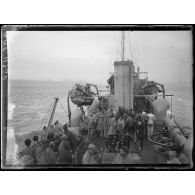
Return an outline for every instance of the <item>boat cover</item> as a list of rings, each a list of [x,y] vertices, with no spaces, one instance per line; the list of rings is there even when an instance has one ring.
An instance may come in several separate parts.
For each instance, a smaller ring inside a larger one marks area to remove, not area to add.
[[[72,103],[76,104],[78,106],[84,106],[91,105],[94,99],[95,94],[94,92],[90,90],[90,85],[88,84],[84,86],[79,84],[75,84],[75,86],[69,91],[69,95],[71,99]]]

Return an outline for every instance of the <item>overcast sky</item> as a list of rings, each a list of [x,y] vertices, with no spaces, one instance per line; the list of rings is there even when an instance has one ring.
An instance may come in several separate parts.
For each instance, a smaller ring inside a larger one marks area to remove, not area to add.
[[[16,31],[8,31],[8,53],[9,79],[49,80],[50,79],[58,81],[66,79],[75,80],[82,80],[97,83],[105,83],[109,75],[109,73],[114,71],[114,67],[113,64],[116,59],[120,59],[121,51],[121,31],[69,31],[65,32],[61,31],[31,31],[18,32]],[[137,31],[129,32],[125,31],[125,58],[134,60],[136,64],[140,66],[141,71],[145,71],[149,72],[148,76],[149,80],[153,80],[164,83],[167,82],[191,82],[192,76],[192,35],[190,31]]]

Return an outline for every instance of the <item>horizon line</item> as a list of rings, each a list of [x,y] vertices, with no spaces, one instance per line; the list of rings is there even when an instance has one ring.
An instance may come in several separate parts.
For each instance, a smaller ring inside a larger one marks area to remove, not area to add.
[[[76,82],[81,81],[79,82],[93,83],[97,83],[101,84],[101,83],[93,81],[78,80],[73,80],[67,79],[59,80],[47,79],[43,80],[31,79],[21,79],[23,78],[19,79],[12,79],[14,78],[10,79],[8,77],[8,80],[19,81],[33,81],[48,82],[62,82],[67,81]],[[163,83],[192,83],[192,81],[188,82],[190,81],[183,82],[173,81],[166,81]]]

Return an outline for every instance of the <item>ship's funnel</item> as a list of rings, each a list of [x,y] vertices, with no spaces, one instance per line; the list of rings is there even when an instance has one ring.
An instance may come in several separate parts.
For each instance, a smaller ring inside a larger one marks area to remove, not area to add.
[[[118,110],[119,108],[120,107],[127,110],[132,109],[133,109],[133,74],[134,66],[132,61],[118,61],[114,62],[114,76],[115,74],[114,81],[115,100],[115,109]]]

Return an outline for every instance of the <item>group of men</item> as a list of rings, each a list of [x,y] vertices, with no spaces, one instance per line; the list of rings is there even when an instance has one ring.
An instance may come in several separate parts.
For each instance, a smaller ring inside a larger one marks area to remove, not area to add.
[[[63,127],[58,121],[56,121],[51,129],[47,133],[47,129],[44,127],[42,132],[40,136],[35,135],[31,141],[29,138],[24,141],[25,147],[22,151],[19,152],[18,156],[21,158],[25,156],[26,156],[30,157],[27,163],[26,161],[27,166],[28,165],[51,165],[62,164],[60,165],[68,164],[72,164],[72,157],[73,153],[77,146],[79,141],[76,135],[75,135],[70,131],[68,130],[68,126],[66,123]]]
[[[138,154],[133,154],[129,152],[129,148],[125,146],[123,146],[122,148],[121,146],[119,153],[114,156],[114,158],[108,163],[115,164],[139,164],[141,163],[141,159]],[[101,153],[98,155],[97,156],[96,148],[94,144],[89,144],[86,153],[84,155],[82,160],[82,164],[92,164],[90,165],[101,164],[102,162],[102,158]]]
[[[117,114],[111,109],[106,110],[108,111],[97,109],[96,112],[85,118],[82,122],[81,132],[84,132],[85,136],[87,134],[91,136],[100,137],[104,137],[106,138],[111,135],[114,135],[122,133],[127,133],[131,135],[137,143],[139,143],[140,148],[144,147],[143,146],[143,141],[145,137],[149,137],[153,134],[153,130],[155,118],[155,115],[151,112],[153,111],[147,112],[137,112],[137,113],[131,109],[129,112],[121,113],[117,113]]]
[[[153,133],[153,129],[155,117],[152,113],[140,112],[136,113],[131,109],[128,113],[116,114],[111,108],[106,111],[102,110],[98,110],[95,114],[88,117],[84,117],[81,123],[80,128],[80,133],[87,135],[101,137],[107,137],[110,135],[114,135],[122,133],[129,134],[133,137],[138,144],[141,150],[143,146],[143,141],[145,136],[149,136]],[[36,136],[33,137],[33,143],[29,138],[24,141],[26,148],[18,154],[21,157],[26,155],[31,157],[31,160],[29,164],[47,165],[66,164],[73,164],[72,159],[75,150],[78,146],[79,142],[78,138],[75,134],[68,130],[68,124],[63,125],[57,121],[56,121],[49,130],[45,127],[43,129],[40,137]],[[99,163],[97,156],[94,159],[94,152],[96,147],[90,143],[83,157],[82,164],[94,164]],[[129,155],[128,148],[121,148],[118,158],[124,160]],[[115,164],[119,161],[115,159]]]

